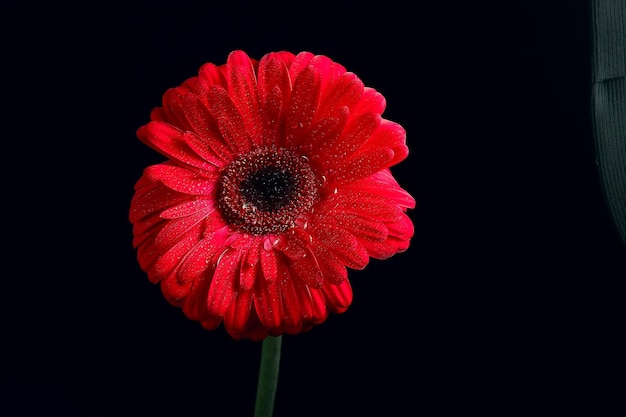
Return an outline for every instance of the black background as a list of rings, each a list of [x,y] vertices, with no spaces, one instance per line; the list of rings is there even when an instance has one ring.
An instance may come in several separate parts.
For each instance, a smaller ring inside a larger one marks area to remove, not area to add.
[[[590,109],[591,25],[588,1],[392,1],[376,3],[349,1],[315,2],[72,2],[3,1],[0,13],[2,51],[4,251],[1,397],[6,416],[46,414],[72,416],[148,415],[153,416],[252,416],[261,344],[230,339],[222,328],[210,333],[169,305],[137,265],[128,216],[132,188],[145,166],[163,159],[134,137],[165,90],[194,75],[203,62],[223,63],[231,50],[242,49],[255,59],[275,50],[308,51],[329,56],[386,96],[388,104],[384,116],[405,126],[411,155],[393,170],[397,179],[419,202],[410,214],[417,230],[409,250],[386,261],[372,261],[366,269],[349,273],[355,294],[351,309],[304,334],[285,337],[274,417],[379,415],[444,416],[616,415],[624,411],[623,345],[626,252],[604,203],[595,161]]]

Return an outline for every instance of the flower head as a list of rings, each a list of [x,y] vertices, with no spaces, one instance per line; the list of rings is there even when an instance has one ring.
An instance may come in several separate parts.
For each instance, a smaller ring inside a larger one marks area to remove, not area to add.
[[[326,56],[303,52],[296,55],[286,52],[269,53],[257,61],[248,57],[243,51],[233,51],[224,65],[204,64],[197,75],[164,93],[162,105],[151,112],[151,121],[137,130],[137,138],[166,157],[168,161],[147,167],[136,184],[129,211],[139,263],[152,283],[159,283],[166,299],[208,329],[215,329],[222,323],[232,338],[260,340],[269,335],[296,334],[326,320],[329,313],[342,313],[350,306],[353,296],[346,269],[363,269],[371,258],[384,259],[407,249],[414,228],[405,210],[415,207],[415,201],[394,179],[389,169],[408,155],[403,127],[381,117],[386,104],[383,96]]]

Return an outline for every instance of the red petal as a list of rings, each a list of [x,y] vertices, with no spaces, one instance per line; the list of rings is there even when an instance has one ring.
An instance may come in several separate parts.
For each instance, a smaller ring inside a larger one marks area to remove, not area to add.
[[[335,83],[338,78],[346,72],[346,68],[340,64],[323,55],[315,55],[308,63],[308,65],[314,67],[319,71],[323,78],[323,86],[322,86],[324,90],[334,83]]]
[[[252,142],[246,130],[244,120],[242,116],[226,90],[221,87],[213,86],[209,91],[207,95],[210,113],[217,122],[221,134],[228,146],[238,154],[243,154],[247,153],[251,150]]]
[[[251,308],[249,314],[247,322],[245,327],[242,331],[237,333],[234,332],[230,334],[236,339],[248,338],[252,341],[261,341],[267,337],[270,331],[263,325],[258,317],[254,308]]]
[[[236,250],[226,250],[220,257],[217,263],[210,287],[208,292],[207,303],[207,308],[210,313],[221,316],[225,315],[232,302],[235,295],[235,284],[240,262],[240,251]]]
[[[295,80],[298,76],[302,70],[306,68],[311,60],[315,56],[311,52],[304,51],[297,54],[294,58],[293,62],[289,66],[289,74],[291,80]]]
[[[295,55],[293,53],[286,51],[280,51],[272,53],[272,55],[276,56],[283,62],[284,62],[288,69],[290,67],[295,59]]]
[[[257,242],[258,239],[254,239],[249,243],[247,248],[243,249],[239,283],[239,290],[244,291],[250,290],[253,286],[257,276],[257,265],[259,244]]]
[[[269,93],[263,104],[262,110],[263,124],[263,144],[267,146],[275,145],[281,147],[285,145],[283,136],[280,130],[281,128],[281,113],[283,109],[283,103],[281,100],[281,91],[278,87],[274,87]]]
[[[409,217],[404,213],[398,217],[397,222],[390,223],[387,225],[389,230],[389,234],[402,240],[407,240],[411,238],[414,234],[414,226]]]
[[[308,247],[312,241],[312,236],[303,228],[299,227],[295,227],[290,229],[287,233],[280,235],[276,248],[281,251],[288,258],[292,260],[298,260],[308,256],[309,251]]]
[[[294,279],[288,275],[288,271],[284,270],[280,273],[284,275],[280,282],[280,288],[283,305],[283,313],[284,315],[282,324],[287,332],[291,334],[295,334],[302,331],[302,313],[300,304],[296,290],[294,286]]]
[[[208,272],[194,280],[187,296],[184,300],[182,300],[181,306],[186,316],[190,319],[210,323],[216,327],[221,321],[221,317],[210,314],[207,308],[207,296],[211,280],[210,272]]]
[[[344,129],[349,117],[349,109],[345,106],[338,109],[329,117],[315,122],[308,131],[304,134],[299,142],[294,148],[303,154],[307,155],[316,166],[319,169],[327,163],[326,155],[319,152],[315,149],[323,146],[328,143],[334,143]]]
[[[158,259],[154,266],[154,272],[158,275],[164,277],[168,275],[180,264],[182,259],[186,256],[196,243],[200,240],[201,232],[198,228],[193,228],[185,231],[185,233],[178,236],[176,242],[165,250],[159,248],[155,244],[155,250],[162,254]]]
[[[281,325],[283,316],[282,302],[277,280],[271,282],[261,279],[256,281],[255,290],[254,305],[258,316],[262,324],[269,329],[277,328]]]
[[[206,318],[205,318],[199,321],[203,327],[204,328],[208,330],[213,330],[217,329],[217,328],[222,321],[222,317],[213,315],[207,314]]]
[[[272,250],[261,250],[260,253],[261,266],[264,278],[267,282],[272,282],[276,280],[278,273],[278,269],[277,254]]]
[[[186,143],[184,132],[173,126],[164,122],[152,121],[137,130],[136,134],[141,141],[165,156],[169,158],[194,167],[210,171],[215,170],[214,166],[198,156]]]
[[[319,223],[311,224],[315,240],[313,244],[318,244],[325,247],[347,266],[353,269],[361,269],[365,267],[369,260],[369,256],[365,248],[361,245],[356,237],[344,230],[336,227]]]
[[[286,110],[285,129],[285,142],[287,147],[290,148],[298,144],[302,139],[305,132],[310,128],[318,106],[320,87],[320,73],[311,67],[306,67],[298,76],[295,80],[290,99],[289,105]]]
[[[305,283],[310,287],[319,288],[323,284],[324,279],[316,258],[313,252],[309,249],[305,247],[305,252],[302,257],[289,263],[291,272],[293,279],[298,279]]]
[[[379,148],[356,152],[354,156],[337,167],[335,179],[338,183],[350,183],[373,174],[381,170],[389,167],[394,155],[393,149],[388,148]]]
[[[291,80],[289,75],[289,71],[286,64],[277,53],[271,53],[264,56],[261,60],[259,64],[258,84],[259,96],[261,102],[265,102],[273,91],[278,88],[280,101],[286,103],[289,98],[291,90]]]
[[[185,194],[179,194],[164,186],[161,183],[149,181],[146,185],[137,189],[131,200],[129,219],[131,223],[136,223],[141,219],[153,213],[179,204],[189,200],[189,196]],[[142,176],[141,178],[147,178]]]
[[[200,224],[206,217],[206,213],[202,212],[199,212],[189,216],[177,219],[167,221],[159,231],[155,239],[154,243],[156,251],[161,252],[167,250],[172,246],[187,233],[191,230],[197,230],[199,234],[203,229]]]
[[[201,211],[207,214],[215,209],[215,203],[213,200],[201,199],[196,200],[192,200],[183,202],[179,204],[173,206],[163,211],[160,216],[165,219],[173,219],[188,216],[197,213]]]
[[[192,93],[194,95],[202,94],[203,91],[202,86],[198,77],[194,75],[194,77],[189,78],[182,83],[180,87],[183,89],[186,89],[188,93]]]
[[[365,113],[354,118],[347,124],[343,133],[341,142],[337,144],[335,152],[350,154],[358,149],[367,141],[380,125],[381,121],[380,115],[373,113]]]
[[[374,242],[365,240],[361,242],[366,248],[372,257],[378,259],[386,259],[396,254],[397,253],[405,251],[410,246],[410,239],[403,239],[390,235],[388,239],[383,242]]]
[[[323,275],[325,281],[335,284],[338,284],[344,281],[348,276],[347,270],[343,263],[341,262],[335,257],[327,253],[325,256],[318,256],[319,267]]]
[[[198,102],[198,97],[189,95],[185,97],[186,105],[189,109],[186,115],[192,131],[185,131],[185,142],[191,146],[190,141],[195,139],[195,136],[198,136],[200,140],[207,142],[206,146],[213,151],[206,159],[213,164],[213,159],[212,154],[219,156],[221,160],[228,160],[231,154],[219,128],[217,120],[213,117],[208,109],[208,104]],[[203,97],[208,103],[207,95]],[[198,153],[199,157],[204,155]],[[223,158],[225,154],[228,158]],[[193,146],[190,148],[196,150]],[[189,136],[193,136],[190,140]]]
[[[386,106],[386,101],[383,95],[374,89],[369,87],[365,87],[361,99],[359,103],[355,108],[353,113],[358,114],[369,112],[373,112],[381,115],[384,111]]]
[[[230,335],[239,340],[245,333],[245,330],[247,326],[251,310],[253,295],[253,291],[244,291],[237,294],[235,299],[231,304],[224,318],[224,324],[227,331]]]
[[[360,239],[368,239],[377,241],[381,241],[387,238],[388,234],[388,229],[385,223],[375,219],[367,218],[351,213],[346,212],[342,210],[333,209],[325,212],[323,216],[318,217],[318,221],[341,228]]]
[[[409,246],[410,240],[413,236],[414,232],[414,226],[410,219],[405,213],[401,213],[395,222],[387,223],[389,234],[388,238],[382,242],[378,241],[373,241],[366,239],[360,241],[367,250],[371,257],[379,259],[386,259],[399,252],[405,251]]]
[[[181,86],[168,89],[163,95],[161,108],[154,109],[151,115],[151,120],[166,122],[179,128],[183,131],[190,130],[190,129],[185,112],[183,96],[189,92],[187,88]]]
[[[343,282],[337,285],[329,283],[324,286],[323,290],[328,302],[328,307],[332,312],[337,314],[345,312],[352,302],[353,294],[352,289],[348,280],[344,280]]]
[[[186,283],[182,284],[177,280],[176,275],[176,271],[172,271],[169,276],[162,280],[160,284],[160,287],[164,296],[168,302],[175,306],[180,306],[185,297],[187,297],[192,285]]]
[[[206,270],[213,267],[212,263],[216,256],[224,250],[224,244],[229,232],[229,228],[225,226],[212,233],[208,234],[193,247],[181,263],[179,271],[179,280],[184,281],[194,281],[200,277]]]
[[[391,204],[389,199],[381,196],[361,191],[356,187],[353,188],[351,183],[350,188],[344,188],[340,189],[334,194],[327,196],[324,202],[319,205],[318,214],[330,210],[334,208],[359,215],[359,216],[377,221],[392,222],[399,216],[402,211],[400,207],[395,204]]]
[[[183,193],[193,195],[211,195],[216,185],[217,177],[213,176],[203,175],[182,167],[165,163],[150,166],[144,170],[144,175],[152,181],[157,181],[174,190]]]
[[[371,138],[364,145],[362,150],[382,148],[390,148],[394,151],[394,156],[389,163],[389,166],[393,166],[403,160],[408,156],[408,148],[406,145],[406,133],[403,127],[396,123],[383,119],[382,122],[376,131],[371,134]]]
[[[213,85],[218,85],[224,88],[228,87],[227,86],[227,81],[219,67],[212,63],[208,63],[201,66],[198,77],[199,79],[200,91],[199,97],[207,93]]]
[[[217,138],[221,139],[217,122],[210,113],[208,109],[206,94],[205,93],[202,97],[189,93],[182,98],[181,105],[183,109],[187,124],[190,126],[190,129],[186,129],[186,132],[194,133],[203,138],[208,138],[212,139]]]
[[[401,188],[394,178],[389,170],[385,169],[378,172],[369,177],[350,185],[350,189],[362,191],[380,196],[391,200],[396,204],[403,208],[414,208],[416,204],[415,200],[408,192]]]
[[[398,246],[396,241],[390,238],[382,242],[378,241],[373,241],[363,240],[362,243],[372,258],[384,260],[389,258],[394,255],[398,252]]]
[[[333,61],[327,57],[323,55],[316,55],[308,62],[308,67],[314,68],[320,76],[320,93],[326,90],[329,85],[334,81],[335,74],[333,66]]]
[[[247,265],[254,266],[259,263],[259,255],[261,248],[261,244],[262,238],[257,236],[250,241],[249,248],[245,261]]]
[[[364,90],[364,86],[361,80],[354,74],[349,72],[341,75],[323,94],[320,100],[320,105],[317,117],[322,118],[327,117],[339,107],[346,106],[352,112],[360,100]]]
[[[335,168],[336,166],[344,163],[343,161],[351,155],[365,143],[379,126],[381,119],[379,115],[374,113],[367,113],[355,118],[351,118],[348,122],[340,136],[336,137],[334,141],[327,141],[317,149],[312,152],[311,157],[319,159],[326,162],[322,166]]]
[[[160,229],[160,226],[166,222],[159,215],[159,213],[155,213],[143,218],[139,221],[133,224],[133,246],[137,247],[144,244],[150,238],[154,239],[154,238]]]
[[[257,86],[257,82],[252,62],[246,53],[242,51],[233,51],[229,56],[227,62],[228,82],[229,92],[231,97],[243,119],[247,134],[254,144],[260,145],[262,141],[262,126],[259,108],[259,100]]]
[[[294,281],[293,284],[298,296],[302,315],[304,323],[308,326],[320,323],[327,319],[328,313],[326,299],[321,289],[307,287],[303,282]]]
[[[205,132],[205,137],[203,138],[195,134],[186,131],[184,138],[189,147],[194,150],[197,154],[211,164],[222,167],[224,164],[232,159],[232,152],[220,136],[209,137],[207,132]]]

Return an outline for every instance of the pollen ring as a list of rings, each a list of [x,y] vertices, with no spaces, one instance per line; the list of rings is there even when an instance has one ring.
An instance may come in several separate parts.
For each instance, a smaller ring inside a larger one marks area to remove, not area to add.
[[[219,207],[227,221],[233,226],[255,235],[262,235],[283,232],[292,227],[299,216],[309,211],[317,200],[320,183],[311,168],[307,159],[283,148],[273,147],[265,147],[253,151],[238,158],[226,166],[222,173],[219,181],[218,194]]]

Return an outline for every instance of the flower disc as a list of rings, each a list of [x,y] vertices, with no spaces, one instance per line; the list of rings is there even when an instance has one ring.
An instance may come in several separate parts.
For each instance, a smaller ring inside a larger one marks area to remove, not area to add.
[[[286,149],[274,148],[260,148],[242,156],[229,164],[220,177],[218,198],[219,206],[229,224],[253,235],[263,235],[284,232],[295,224],[295,220],[302,214],[309,211],[317,199],[318,182],[305,157],[299,156]]]

